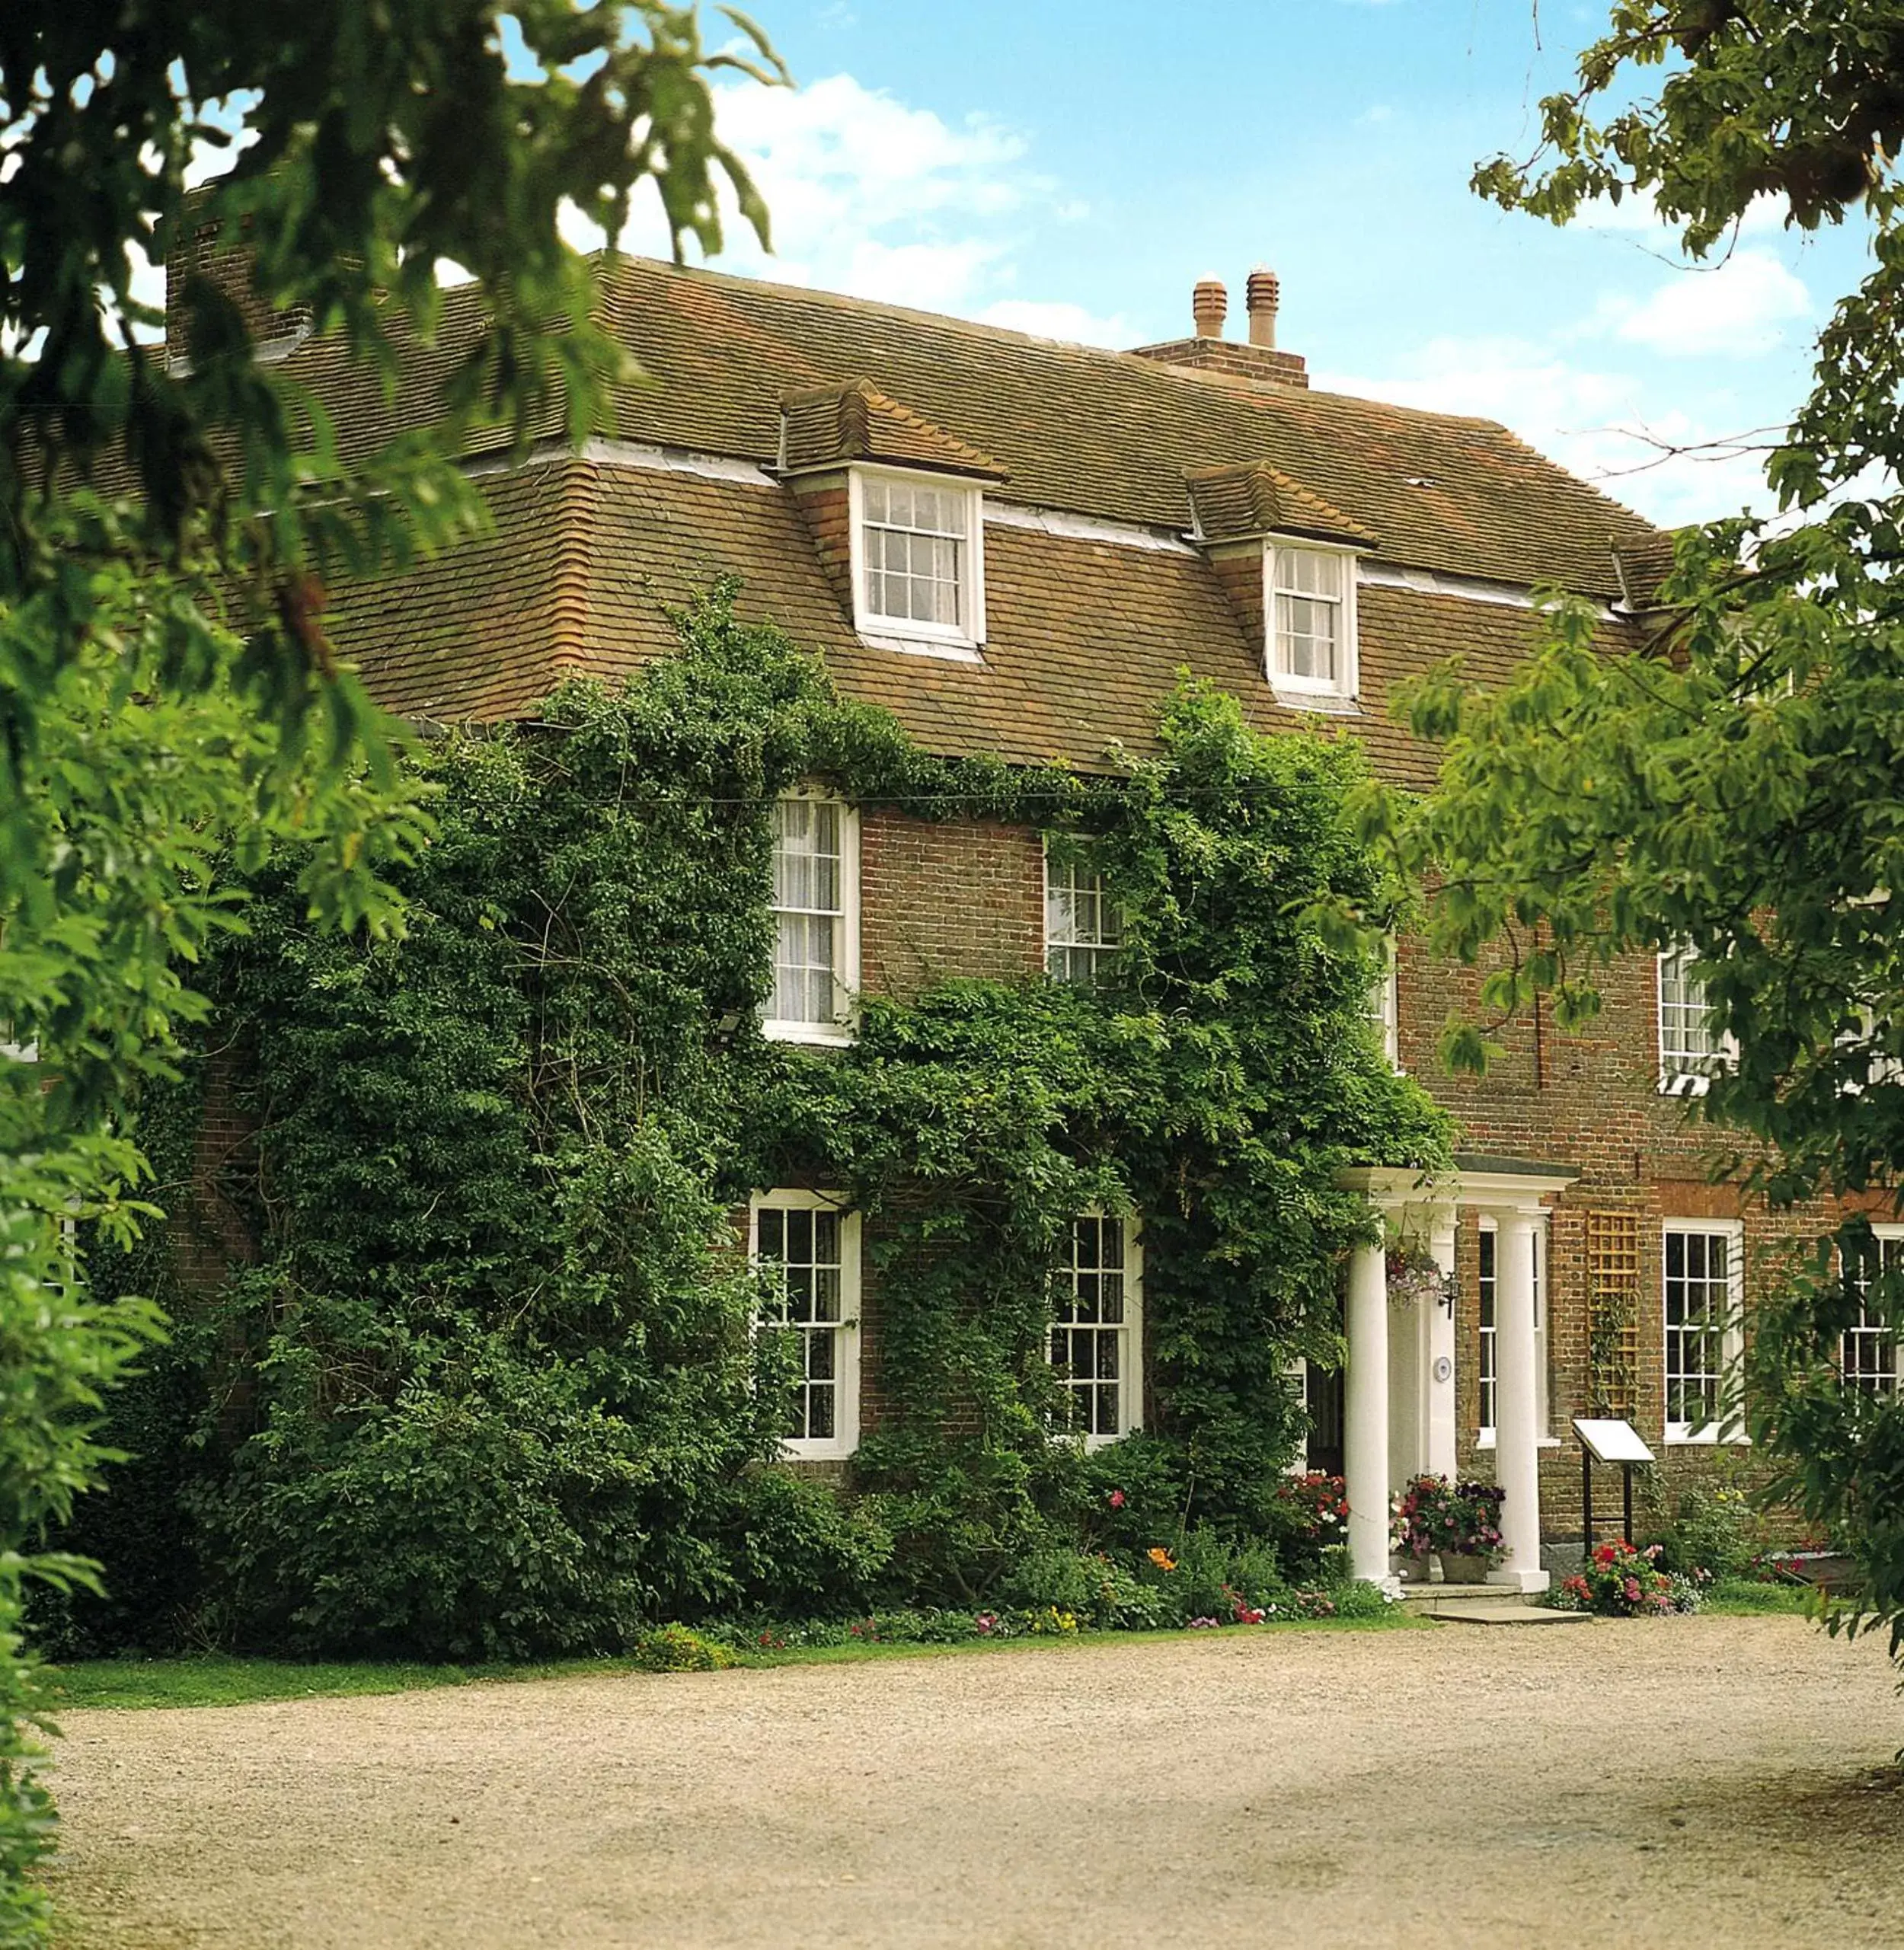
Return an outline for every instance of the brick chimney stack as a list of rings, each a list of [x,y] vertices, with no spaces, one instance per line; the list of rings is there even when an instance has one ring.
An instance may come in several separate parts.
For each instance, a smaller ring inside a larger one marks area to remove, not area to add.
[[[1200,339],[1222,340],[1228,308],[1227,291],[1221,280],[1207,277],[1196,282],[1193,292],[1192,306],[1196,337]]]
[[[1273,351],[1276,346],[1276,326],[1279,301],[1279,282],[1275,273],[1267,266],[1259,265],[1249,273],[1247,286],[1249,343]]]
[[[254,358],[260,363],[273,363],[289,356],[310,334],[311,318],[308,307],[274,308],[254,282],[252,253],[245,241],[225,242],[219,222],[209,212],[216,184],[208,184],[190,193],[180,221],[167,242],[165,264],[166,279],[166,340],[168,357],[177,361],[187,356],[189,325],[188,286],[200,278],[216,286],[238,307],[252,340]],[[248,219],[239,227],[248,229]]]
[[[1135,355],[1183,370],[1238,381],[1301,388],[1308,386],[1305,359],[1276,347],[1276,324],[1279,300],[1279,279],[1267,266],[1258,265],[1249,275],[1246,289],[1248,320],[1248,343],[1225,340],[1222,334],[1228,305],[1225,285],[1215,277],[1200,279],[1193,287],[1192,302],[1194,337],[1133,349]]]

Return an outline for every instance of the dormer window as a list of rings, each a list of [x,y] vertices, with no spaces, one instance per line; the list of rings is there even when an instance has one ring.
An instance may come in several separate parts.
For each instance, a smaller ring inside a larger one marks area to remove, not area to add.
[[[1322,697],[1353,698],[1358,687],[1355,597],[1355,557],[1350,551],[1271,540],[1264,543],[1266,665],[1270,681],[1276,691]]]
[[[850,476],[856,627],[867,637],[942,654],[975,656],[983,635],[982,493],[976,484],[856,468]]]

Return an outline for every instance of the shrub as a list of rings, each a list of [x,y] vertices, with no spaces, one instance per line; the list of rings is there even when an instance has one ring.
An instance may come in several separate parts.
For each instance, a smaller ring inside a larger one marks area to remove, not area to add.
[[[636,1639],[630,1651],[633,1663],[645,1670],[660,1672],[705,1671],[730,1668],[736,1663],[734,1654],[723,1645],[685,1626],[672,1622],[644,1632]]]
[[[1660,1540],[1659,1563],[1663,1570],[1690,1575],[1698,1572],[1711,1581],[1740,1577],[1749,1572],[1762,1551],[1764,1526],[1745,1490],[1730,1483],[1690,1486],[1679,1495],[1675,1518]]]
[[[1320,1472],[1310,1472],[1286,1478],[1278,1489],[1265,1527],[1267,1540],[1274,1543],[1282,1568],[1292,1581],[1302,1581],[1320,1577],[1324,1569],[1325,1552],[1346,1538],[1347,1519],[1346,1487],[1342,1478]]]
[[[1001,1581],[1000,1595],[1007,1607],[1032,1612],[1053,1610],[1073,1614],[1096,1629],[1139,1629],[1176,1622],[1179,1609],[1166,1591],[1144,1581],[1107,1555],[1060,1548],[1030,1553]]]
[[[826,1486],[778,1469],[762,1469],[746,1475],[730,1492],[723,1530],[733,1578],[744,1607],[772,1616],[843,1616],[864,1610],[872,1601],[876,1585],[893,1556],[893,1540],[871,1503],[843,1498]]]
[[[1199,1528],[1187,1533],[1175,1558],[1175,1569],[1160,1579],[1180,1622],[1198,1617],[1212,1617],[1221,1623],[1257,1622],[1284,1605],[1289,1596],[1275,1549],[1257,1543],[1238,1546],[1211,1528]]]

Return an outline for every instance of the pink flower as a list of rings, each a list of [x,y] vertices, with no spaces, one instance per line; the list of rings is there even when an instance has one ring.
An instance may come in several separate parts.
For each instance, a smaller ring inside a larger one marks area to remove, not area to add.
[[[1110,1492],[1109,1499],[1110,1506],[1114,1509],[1120,1509],[1125,1507],[1126,1501],[1125,1493],[1120,1489],[1114,1489]]]

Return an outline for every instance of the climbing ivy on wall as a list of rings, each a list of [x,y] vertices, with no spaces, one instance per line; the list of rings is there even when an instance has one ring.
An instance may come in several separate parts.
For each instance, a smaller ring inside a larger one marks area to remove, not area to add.
[[[1096,1536],[1111,1482],[1152,1514],[1261,1535],[1301,1422],[1288,1366],[1340,1355],[1335,1272],[1366,1217],[1333,1181],[1345,1162],[1434,1164],[1446,1156],[1445,1122],[1414,1084],[1391,1074],[1363,1015],[1372,962],[1321,918],[1324,909],[1381,911],[1385,894],[1340,815],[1362,760],[1350,741],[1254,733],[1230,697],[1186,681],[1162,708],[1158,749],[1089,774],[923,754],[890,716],[837,696],[819,668],[771,630],[741,624],[724,590],[682,619],[680,650],[617,688],[572,684],[531,724],[445,738],[414,758],[433,795],[436,841],[404,879],[410,926],[401,942],[340,939],[307,926],[288,859],[260,884],[251,932],[216,970],[218,1061],[260,1131],[248,1192],[258,1256],[199,1316],[206,1403],[193,1496],[203,1571],[199,1629],[239,1643],[495,1653],[617,1645],[647,1619],[750,1605],[806,1611],[883,1596],[981,1600],[1026,1551]],[[1126,918],[1115,972],[1094,990],[1045,981],[947,981],[909,1004],[868,998],[856,1044],[839,1052],[765,1042],[756,1024],[773,960],[767,904],[775,796],[811,779],[859,803],[941,820],[1003,819],[1091,845]],[[733,1223],[751,1189],[793,1182],[845,1191],[862,1211],[880,1405],[845,1495],[770,1466],[790,1380],[781,1337],[752,1330],[759,1298]],[[1075,1214],[1093,1206],[1139,1216],[1145,1249],[1147,1432],[1092,1456],[1049,1438],[1048,1294]]]

